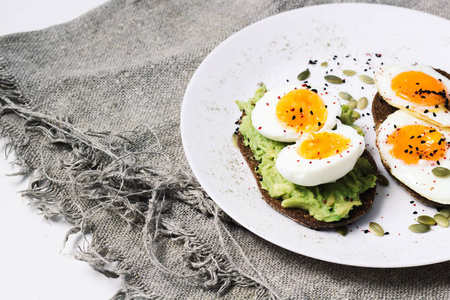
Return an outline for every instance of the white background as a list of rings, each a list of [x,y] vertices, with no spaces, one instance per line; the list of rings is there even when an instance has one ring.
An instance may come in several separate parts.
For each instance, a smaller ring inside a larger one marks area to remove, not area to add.
[[[110,299],[121,287],[121,280],[109,278],[95,271],[86,263],[74,259],[72,253],[82,241],[79,235],[71,236],[66,247],[62,248],[64,237],[70,226],[64,222],[55,222],[46,220],[28,205],[28,201],[20,196],[18,192],[28,187],[28,181],[19,176],[6,176],[19,170],[11,165],[12,156],[5,158],[5,141],[0,139],[0,233],[2,237],[2,243],[0,249],[0,281],[1,299],[20,299],[71,300]],[[72,20],[106,1],[101,0],[0,0],[0,35],[18,32],[37,30]]]

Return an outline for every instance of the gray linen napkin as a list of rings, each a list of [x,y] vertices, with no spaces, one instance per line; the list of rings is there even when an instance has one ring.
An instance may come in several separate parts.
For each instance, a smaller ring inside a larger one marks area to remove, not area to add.
[[[210,299],[218,297],[229,299],[268,298],[312,299],[426,299],[448,299],[450,263],[403,269],[370,269],[336,265],[295,254],[266,242],[230,221],[205,194],[193,177],[183,153],[179,127],[179,114],[184,91],[195,70],[208,53],[229,36],[250,24],[274,14],[304,6],[342,1],[159,1],[113,0],[72,22],[40,31],[0,37],[0,132],[15,152],[24,174],[37,173],[26,194],[47,218],[62,216],[74,226],[69,233],[92,233],[92,244],[78,252],[76,256],[107,276],[123,278],[123,288],[114,299]],[[363,1],[403,6],[450,18],[450,12],[444,0],[434,1]]]

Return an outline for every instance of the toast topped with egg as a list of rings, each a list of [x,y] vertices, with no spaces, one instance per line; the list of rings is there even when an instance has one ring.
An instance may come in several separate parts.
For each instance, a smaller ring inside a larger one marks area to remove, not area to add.
[[[288,86],[268,91],[263,84],[257,90],[254,97],[247,102],[236,101],[242,113],[236,133],[239,148],[254,176],[264,200],[273,208],[282,214],[305,226],[316,229],[329,229],[348,224],[363,216],[371,209],[375,195],[376,181],[376,165],[369,153],[365,149],[364,138],[358,132],[357,128],[350,124],[344,124],[340,120],[350,120],[351,109],[345,106],[341,108],[338,100],[333,97],[326,97],[309,87]]]
[[[372,115],[374,120],[376,132],[376,143],[383,165],[401,187],[420,202],[426,205],[436,207],[450,206],[450,195],[447,190],[450,183],[450,177],[442,175],[442,170],[450,169],[450,154],[449,150],[450,134],[450,120],[449,101],[450,75],[444,71],[420,65],[410,66],[400,66],[392,65],[380,69],[375,75],[375,81],[378,91],[372,103]]]

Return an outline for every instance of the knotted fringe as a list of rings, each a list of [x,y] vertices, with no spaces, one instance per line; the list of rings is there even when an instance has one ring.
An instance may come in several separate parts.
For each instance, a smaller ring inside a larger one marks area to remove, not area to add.
[[[48,218],[63,217],[75,226],[67,234],[65,242],[71,234],[93,231],[91,221],[93,216],[103,210],[114,212],[130,226],[142,228],[143,238],[148,256],[156,269],[175,278],[188,280],[223,296],[233,285],[256,287],[255,299],[279,299],[279,297],[247,258],[238,244],[227,230],[222,221],[231,221],[210,199],[191,175],[171,167],[157,138],[150,128],[141,125],[133,131],[120,133],[104,132],[83,132],[78,130],[65,120],[34,111],[28,105],[22,94],[14,77],[9,73],[4,59],[0,58],[0,116],[12,113],[22,117],[25,121],[26,130],[39,132],[50,142],[44,147],[57,147],[70,155],[61,162],[65,176],[61,178],[52,175],[51,169],[41,153],[41,165],[36,171],[29,190],[23,193]],[[170,218],[169,214],[171,205],[174,201],[181,201],[194,207],[207,216],[213,217],[222,250],[213,249],[194,232],[182,227]],[[108,256],[108,251],[103,251],[99,244],[85,242],[89,245],[75,254],[76,258],[87,262],[96,270],[110,277],[127,276],[126,271],[118,269],[118,258]],[[184,248],[183,258],[188,269],[183,275],[167,268],[158,258],[155,247],[163,238],[170,238],[183,244]],[[144,291],[139,287],[131,286],[124,282],[124,287],[112,299],[160,299],[151,291]],[[143,133],[149,134],[154,142],[150,150],[133,152],[132,137]],[[230,246],[225,239],[240,253],[251,274],[239,267],[227,250]],[[148,166],[139,163],[143,158],[156,158],[166,160],[165,166]],[[23,145],[11,141],[7,146],[15,150]],[[14,135],[12,130],[6,126],[2,130],[3,135]],[[25,173],[31,172],[23,161],[19,161]],[[87,204],[82,207],[79,203]],[[67,194],[61,196],[62,191]]]

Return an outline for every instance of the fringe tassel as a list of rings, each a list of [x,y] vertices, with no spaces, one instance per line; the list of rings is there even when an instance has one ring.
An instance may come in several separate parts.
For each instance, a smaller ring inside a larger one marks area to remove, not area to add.
[[[41,152],[41,166],[34,172],[38,175],[31,182],[30,189],[24,192],[47,218],[64,217],[75,226],[65,236],[65,243],[71,234],[87,232],[92,229],[89,224],[90,219],[97,212],[103,210],[113,211],[129,225],[141,228],[148,255],[154,266],[161,272],[196,283],[205,289],[216,291],[218,295],[223,295],[235,285],[251,287],[255,287],[257,292],[257,300],[267,296],[273,299],[279,298],[242,252],[245,261],[257,276],[246,275],[232,260],[225,250],[221,252],[211,248],[194,232],[184,229],[169,218],[167,213],[173,201],[181,201],[192,206],[208,216],[214,218],[223,249],[226,249],[222,234],[224,227],[220,222],[231,221],[211,200],[192,176],[169,166],[148,166],[139,163],[141,156],[156,157],[169,162],[156,136],[150,128],[140,126],[129,132],[116,133],[110,132],[82,132],[64,120],[32,110],[23,96],[15,79],[8,71],[5,60],[0,57],[0,117],[5,114],[13,113],[25,119],[26,130],[42,134],[49,142],[45,147],[54,147],[65,150],[65,159],[60,163],[66,177],[56,179],[51,172],[52,165],[44,159]],[[118,258],[111,256],[107,249],[100,249],[94,243],[78,251],[76,258],[85,261],[93,268],[109,277],[127,276],[125,270],[117,269]],[[183,257],[188,268],[187,274],[179,274],[170,270],[161,263],[154,251],[154,247],[160,240],[160,236],[177,240],[183,243],[185,251]],[[133,136],[147,133],[155,143],[150,150],[135,152],[129,151]],[[116,294],[112,299],[160,299],[151,292],[138,292],[131,287],[127,287]],[[90,203],[93,205],[83,207],[59,195],[62,188],[83,203]],[[31,171],[24,162],[20,162],[24,170]],[[10,143],[12,149],[20,145]],[[236,241],[232,240],[234,247],[238,246]],[[3,132],[7,132],[9,128],[3,128]]]

